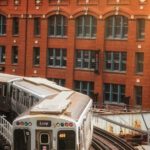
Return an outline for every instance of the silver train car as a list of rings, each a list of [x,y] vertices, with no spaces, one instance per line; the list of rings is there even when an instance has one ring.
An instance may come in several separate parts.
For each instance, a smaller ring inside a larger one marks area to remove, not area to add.
[[[65,87],[63,91],[61,86],[59,92],[51,96],[44,99],[32,107],[27,111],[18,117],[13,121],[13,150],[87,150],[90,148],[93,130],[92,124],[91,120],[92,116],[91,110],[92,106],[92,101],[89,97],[85,95],[66,88]],[[56,90],[55,87],[50,87],[54,90]]]
[[[22,113],[40,101],[48,97],[50,97],[58,93],[62,90],[65,90],[66,88],[58,86],[56,83],[43,78],[35,77],[25,77],[12,75],[1,73],[0,74],[0,103],[2,107],[0,107],[0,112],[3,108],[6,111],[12,111],[15,113],[15,117],[16,116]]]

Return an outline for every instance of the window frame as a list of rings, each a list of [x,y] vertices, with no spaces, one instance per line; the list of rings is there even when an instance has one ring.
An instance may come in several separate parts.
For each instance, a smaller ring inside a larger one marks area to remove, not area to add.
[[[12,22],[12,35],[15,36],[19,34],[19,17],[13,17]]]
[[[85,81],[75,80],[74,83],[74,90],[81,93],[89,95],[91,97],[95,96],[94,95],[94,82],[90,81]]]
[[[40,66],[40,47],[33,47],[33,66],[38,67]]]
[[[141,18],[139,18],[139,20],[138,18],[136,22],[137,28],[137,40],[144,40],[145,38],[145,19]],[[143,34],[143,35],[142,36],[142,34]]]
[[[48,53],[47,51],[48,55],[47,60],[47,65],[48,67],[59,68],[66,68],[67,64],[67,49],[65,48],[48,48]],[[59,61],[59,65],[57,64]],[[59,54],[61,55],[58,55]]]
[[[99,57],[99,51],[95,50],[86,50],[78,49],[76,50],[75,61],[75,68],[78,69],[89,70],[94,71],[98,69]],[[84,63],[87,63],[87,67],[85,67]],[[88,55],[87,58],[84,56]],[[79,58],[79,54],[80,52],[80,56]],[[94,55],[95,57],[92,56]]]
[[[19,50],[18,52],[18,46],[12,46],[12,56],[11,63],[16,65],[17,63],[18,65],[18,54]],[[15,50],[17,54],[13,54],[15,53]],[[16,61],[16,62],[15,63],[15,61]]]
[[[96,39],[97,24],[97,20],[94,16],[90,15],[83,15],[76,18],[76,36],[77,38],[90,39]],[[87,35],[86,31],[89,30],[89,32]],[[85,22],[89,22],[88,24]],[[82,32],[79,32],[80,31]]]
[[[6,62],[6,47],[1,45],[0,46],[0,64],[5,64]]]
[[[127,52],[123,51],[125,52],[116,51],[118,52],[112,51],[105,51],[104,62],[104,70],[107,71],[114,72],[125,73],[127,70]],[[115,54],[118,54],[118,59],[113,59],[115,58]],[[118,69],[115,69],[115,64],[117,64],[118,62]],[[107,65],[109,64],[110,65],[110,69],[107,69]],[[110,56],[110,58],[106,58],[108,57],[109,54]],[[123,59],[124,56],[122,55],[125,55],[125,59]],[[124,68],[126,69],[123,69]]]
[[[104,89],[103,93],[104,97],[103,95],[104,99],[103,97],[104,100],[104,103],[124,103],[125,91],[125,84],[120,84],[108,83],[104,83],[103,87],[104,86],[103,90]],[[113,97],[116,93],[117,97],[117,100],[115,101],[113,101]],[[114,89],[114,86],[118,87],[117,88],[117,91],[115,91],[116,89]],[[107,95],[109,98],[110,99],[106,99],[106,93]],[[109,89],[106,91],[106,85]]]
[[[139,106],[142,106],[142,101],[143,95],[142,97],[143,93],[143,87],[141,86],[134,86],[135,102],[135,104]]]
[[[40,17],[35,17],[34,20],[34,36],[40,36],[41,32],[41,21]]]
[[[6,35],[6,31],[7,21],[5,16],[0,14],[0,36],[2,36]]]
[[[138,74],[143,74],[144,70],[144,52],[136,52],[135,55],[135,73]],[[140,57],[142,57],[142,61],[141,58]],[[141,70],[142,70],[142,71],[141,72]]]
[[[128,38],[128,18],[124,16],[120,15],[112,15],[114,16],[109,16],[106,20],[105,36],[106,39],[121,40],[127,40]],[[111,32],[111,35],[110,33],[108,28],[110,28]],[[117,19],[120,19],[120,23],[119,23]],[[115,31],[119,31],[118,35],[116,34],[117,32]],[[118,29],[120,30],[117,30]]]
[[[48,20],[48,37],[64,38],[66,38],[68,33],[67,34],[68,30],[67,32],[68,28],[68,20],[65,16],[61,15],[53,15],[49,17]]]

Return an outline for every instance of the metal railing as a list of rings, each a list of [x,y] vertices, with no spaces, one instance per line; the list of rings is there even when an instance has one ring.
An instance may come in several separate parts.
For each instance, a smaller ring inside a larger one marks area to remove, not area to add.
[[[12,143],[12,125],[3,117],[5,116],[0,116],[0,135],[2,135],[11,146]]]

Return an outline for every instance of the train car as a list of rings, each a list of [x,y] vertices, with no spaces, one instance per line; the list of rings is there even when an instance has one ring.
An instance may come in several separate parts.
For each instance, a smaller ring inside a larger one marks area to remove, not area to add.
[[[47,98],[41,101],[34,106],[30,109],[18,117],[13,121],[13,150],[87,150],[90,148],[92,136],[93,129],[91,120],[92,116],[91,110],[92,106],[92,100],[87,96],[83,94],[67,89],[69,90],[61,90],[57,94]]]
[[[12,84],[14,81],[18,81],[22,79],[22,77],[20,76],[11,75],[7,74],[0,73],[0,111],[3,112],[1,111],[5,112],[9,112],[11,108],[11,92]]]
[[[63,87],[59,87],[56,83],[43,78],[35,77],[27,77],[12,75],[8,74],[0,73],[0,112],[4,111],[6,112],[10,112],[9,116],[11,116],[10,119],[11,117],[10,121],[14,119],[14,118],[28,109],[40,101],[46,98],[46,97],[50,97],[56,94],[62,90],[67,90],[67,89]]]
[[[63,87],[62,87],[58,89],[56,83],[50,81],[43,78],[35,77],[25,77],[21,80],[13,82],[12,87],[12,91],[11,102],[12,110],[18,115],[22,113],[40,101],[48,97],[53,97],[51,96],[55,95],[63,89],[67,89]],[[55,87],[56,88],[51,88],[51,87]]]

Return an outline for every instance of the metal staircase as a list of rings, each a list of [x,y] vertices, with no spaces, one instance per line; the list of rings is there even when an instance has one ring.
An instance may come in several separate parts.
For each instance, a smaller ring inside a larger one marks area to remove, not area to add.
[[[11,149],[12,139],[12,125],[3,117],[5,116],[0,116],[0,150],[10,150]]]

